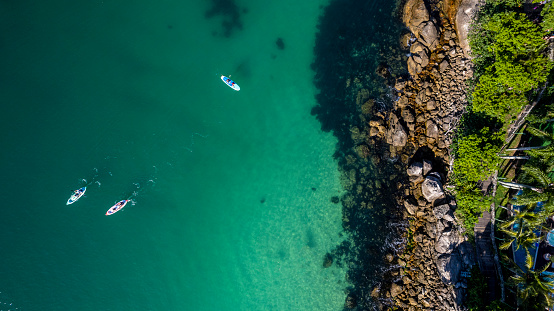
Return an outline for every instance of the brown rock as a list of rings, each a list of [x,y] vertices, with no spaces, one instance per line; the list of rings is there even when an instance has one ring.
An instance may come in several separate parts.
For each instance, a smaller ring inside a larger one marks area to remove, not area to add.
[[[438,128],[436,124],[433,121],[429,120],[426,123],[426,135],[431,138],[435,138],[435,140],[438,136]]]
[[[428,110],[430,111],[436,109],[437,106],[435,100],[431,99],[429,99],[426,104],[427,111]]]
[[[407,63],[408,69],[408,71],[412,77],[414,77],[418,75],[422,70],[422,68],[420,64],[421,63],[421,59],[416,53],[415,55],[411,55],[408,59]]]
[[[415,215],[415,211],[416,212],[418,207],[410,203],[406,200],[403,203],[407,211],[410,215]]]
[[[439,68],[440,72],[442,73],[448,68],[449,64],[447,60],[446,59],[444,60],[440,63]]]
[[[396,297],[397,296],[403,291],[403,287],[402,286],[395,283],[394,282],[391,286],[391,288],[390,292],[392,297]]]
[[[436,25],[431,21],[429,21],[424,24],[419,26],[421,30],[420,29],[421,42],[431,50],[434,50],[438,44],[439,36],[438,30]]]
[[[403,109],[402,110],[401,115],[404,120],[404,121],[409,123],[414,122],[415,118],[414,117],[413,111],[409,108],[407,107]]]
[[[429,13],[425,4],[423,0],[408,0],[404,7],[403,16],[403,21],[413,34],[414,33],[417,37],[419,34],[419,30],[417,27],[424,22],[429,21]]]
[[[349,309],[353,309],[357,307],[356,297],[352,294],[348,294],[345,301],[345,308]]]

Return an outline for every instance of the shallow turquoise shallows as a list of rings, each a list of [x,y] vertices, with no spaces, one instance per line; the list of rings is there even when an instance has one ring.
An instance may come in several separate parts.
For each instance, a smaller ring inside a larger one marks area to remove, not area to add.
[[[322,268],[324,255],[343,240],[340,205],[331,203],[331,196],[342,195],[336,163],[332,157],[337,139],[324,132],[309,110],[315,105],[311,66],[318,17],[328,0],[240,1],[235,9],[228,0],[223,11],[212,10],[212,1],[53,0],[49,1],[0,1],[0,146],[2,208],[0,218],[0,310],[340,310],[345,302],[345,268]],[[131,197],[133,202],[111,217],[104,214],[116,201]],[[65,204],[72,191],[87,184],[86,196],[70,206]],[[230,76],[242,89],[237,92],[221,82],[220,75]]]

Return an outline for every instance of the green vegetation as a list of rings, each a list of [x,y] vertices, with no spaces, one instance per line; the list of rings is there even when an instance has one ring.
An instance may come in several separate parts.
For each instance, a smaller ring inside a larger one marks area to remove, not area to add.
[[[453,171],[457,185],[463,187],[469,184],[484,180],[493,174],[500,161],[497,155],[502,144],[502,140],[499,133],[492,133],[488,127],[484,127],[477,133],[460,138],[456,154],[458,159],[453,166]]]
[[[478,221],[479,216],[490,206],[491,202],[491,198],[483,196],[482,192],[478,189],[465,190],[461,189],[456,192],[456,199],[458,207],[457,211],[457,216],[462,219],[463,225],[466,228],[473,228],[474,224]],[[471,237],[474,235],[472,230],[467,233]]]
[[[473,94],[473,111],[482,112],[488,115],[502,119],[506,122],[510,121],[527,102],[525,94],[545,82],[552,65],[543,53],[546,43],[542,38],[544,34],[540,27],[529,21],[524,14],[513,12],[502,12],[493,15],[485,20],[477,32],[472,34],[471,46],[474,52],[481,52],[476,63],[480,68],[480,75]]]
[[[553,6],[551,2],[549,2],[544,5],[544,7],[541,12],[542,20],[542,26],[545,31],[553,31],[554,29],[554,10]],[[537,3],[541,1],[542,0],[535,0],[532,2]]]
[[[548,41],[544,40],[546,25],[533,23],[522,11],[522,0],[488,0],[469,36],[475,65],[474,79],[471,83],[470,106],[467,114],[463,116],[454,150],[455,157],[452,176],[458,204],[457,214],[462,218],[466,232],[471,232],[480,214],[493,202],[487,195],[487,189],[481,189],[481,184],[494,174],[501,162],[499,152],[504,142],[506,131],[522,109],[529,103],[529,98],[534,98],[534,91],[545,83],[554,64],[545,56],[545,49]],[[540,153],[542,149],[531,152]],[[554,152],[554,143],[552,149],[547,150]]]
[[[506,133],[520,113],[530,102],[539,100],[538,91],[548,84],[554,85],[553,64],[546,55],[548,37],[554,29],[554,1],[540,4],[540,0],[534,0],[538,9],[531,18],[524,12],[521,0],[487,0],[469,36],[475,66],[473,80],[468,83],[470,91],[468,112],[463,116],[453,148],[455,157],[452,176],[458,208],[456,212],[470,236],[473,232],[473,228],[478,218],[493,202],[498,203],[517,205],[519,209],[503,208],[499,211],[497,238],[501,252],[508,254],[507,249],[524,250],[526,254],[525,268],[519,267],[508,258],[504,259],[508,282],[508,290],[518,295],[508,295],[508,299],[513,298],[509,306],[500,301],[488,302],[484,296],[484,281],[479,279],[479,274],[473,270],[468,286],[468,297],[467,306],[469,310],[540,310],[554,303],[549,295],[554,294],[554,281],[543,274],[547,267],[534,267],[532,249],[537,242],[542,241],[549,230],[545,225],[546,220],[554,214],[554,107],[554,87],[546,88],[546,96],[526,119],[526,123],[514,142],[506,142]],[[489,177],[498,175],[499,197],[492,198],[491,187],[484,187],[494,180]],[[508,149],[512,157],[500,158],[505,149],[505,143],[517,147],[522,141],[526,147]]]

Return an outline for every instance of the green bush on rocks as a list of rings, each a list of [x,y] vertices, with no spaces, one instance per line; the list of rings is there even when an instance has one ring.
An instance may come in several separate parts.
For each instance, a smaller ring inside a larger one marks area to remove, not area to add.
[[[457,186],[466,188],[476,182],[486,180],[495,170],[500,160],[497,155],[502,143],[501,135],[498,133],[493,133],[488,127],[484,127],[477,133],[466,136],[459,139],[457,148],[456,157],[453,167],[454,180]]]
[[[484,21],[471,36],[471,46],[475,53],[479,55],[476,59],[476,63],[481,70],[475,89],[472,95],[473,101],[473,111],[478,112],[483,112],[491,116],[498,117],[507,122],[528,102],[524,94],[536,88],[547,79],[548,73],[552,67],[552,63],[542,54],[546,46],[541,28],[527,19],[526,15],[514,12],[502,12],[494,15]]]

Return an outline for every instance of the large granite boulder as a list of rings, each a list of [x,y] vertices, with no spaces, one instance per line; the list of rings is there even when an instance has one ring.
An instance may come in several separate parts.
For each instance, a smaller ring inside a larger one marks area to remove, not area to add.
[[[426,133],[427,137],[434,138],[438,138],[438,134],[439,134],[437,125],[431,120],[427,120],[426,125]]]
[[[428,22],[422,24],[417,28],[420,28],[420,39],[424,45],[428,47],[430,50],[434,50],[437,47],[439,39],[439,33],[437,29],[437,26],[432,21],[428,21]]]
[[[479,9],[479,0],[462,0],[456,12],[455,27],[460,45],[466,57],[469,57],[470,50],[468,36],[470,26],[474,19],[475,14]]]
[[[451,253],[458,244],[460,240],[460,237],[457,231],[451,229],[447,229],[441,233],[435,245],[435,249],[438,253],[445,254]]]
[[[398,117],[393,113],[391,112],[389,122],[389,129],[386,135],[387,143],[392,145],[396,147],[403,147],[407,142],[407,134],[405,130],[403,125],[398,121]]]
[[[430,202],[434,202],[437,199],[443,196],[444,194],[442,187],[442,183],[441,183],[440,179],[433,175],[428,175],[430,176],[427,176],[422,184],[422,193],[426,200]]]
[[[421,60],[420,56],[416,54],[412,54],[408,59],[407,64],[409,74],[413,77],[419,74],[423,69],[421,65]]]
[[[413,33],[417,36],[419,35],[419,31],[418,26],[425,22],[429,21],[429,13],[425,4],[424,0],[408,0],[404,7],[403,20],[406,25],[410,30]]]
[[[434,216],[438,219],[443,219],[446,214],[450,211],[450,205],[446,204],[442,204],[433,208],[433,212]]]
[[[455,253],[453,254],[444,254],[440,256],[437,260],[437,268],[443,282],[448,285],[456,283],[459,279],[462,268],[462,262],[460,256]]]
[[[421,42],[424,45],[433,51],[437,47],[439,39],[439,35],[437,27],[434,22],[430,19],[430,15],[425,4],[424,0],[408,0],[404,7],[403,18],[404,23],[410,30]]]
[[[421,176],[423,172],[423,163],[421,162],[414,162],[409,166],[407,170],[407,174],[410,176]]]

